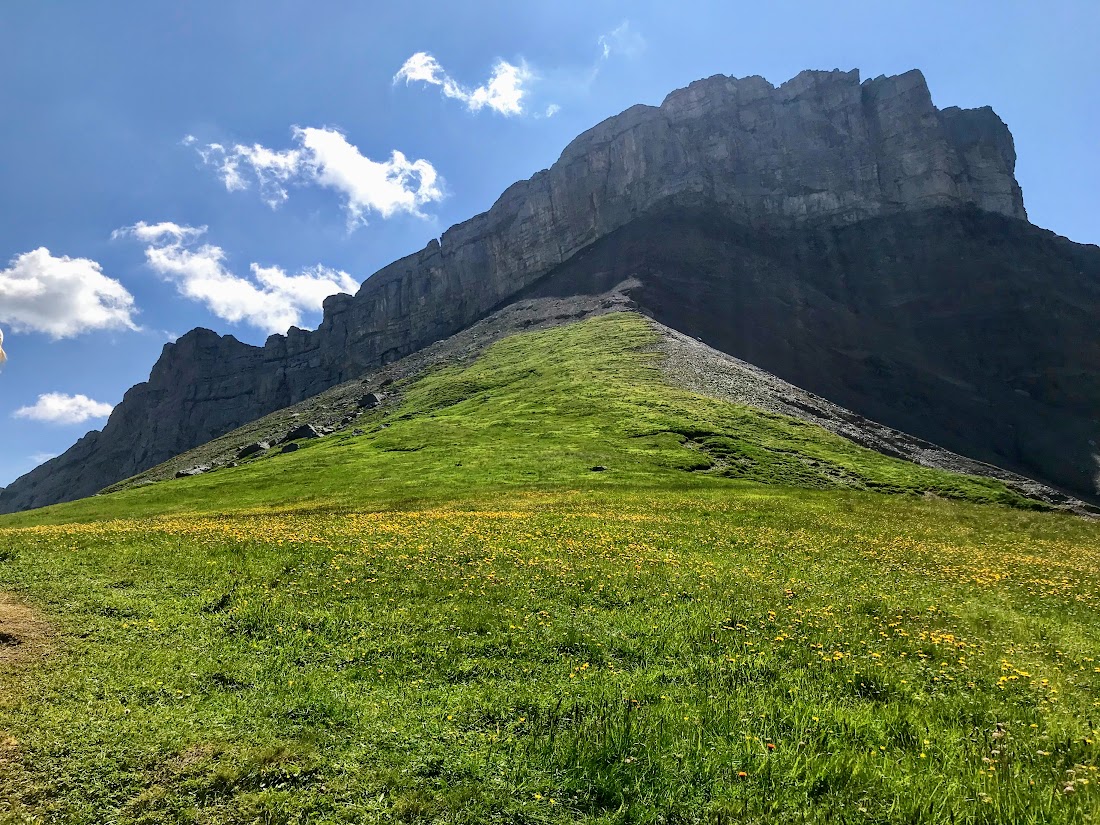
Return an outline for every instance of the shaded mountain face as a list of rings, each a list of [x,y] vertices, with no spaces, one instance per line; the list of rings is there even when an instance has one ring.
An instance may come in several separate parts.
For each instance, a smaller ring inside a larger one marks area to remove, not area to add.
[[[714,220],[764,244],[781,244],[797,236],[800,256],[783,267],[794,291],[811,291],[823,254],[841,269],[860,243],[866,267],[889,263],[893,275],[883,281],[880,303],[912,308],[914,329],[924,305],[910,302],[906,259],[896,259],[880,229],[892,220],[897,237],[908,237],[907,223],[932,247],[967,214],[986,213],[1020,234],[1028,227],[1020,190],[1014,178],[1015,153],[1008,129],[990,109],[936,109],[919,71],[861,82],[857,72],[804,72],[777,88],[761,78],[712,77],[670,94],[660,107],[635,106],[574,139],[553,167],[509,188],[489,211],[451,229],[425,249],[385,267],[366,281],[356,296],[337,295],[325,300],[325,318],[316,333],[293,329],[257,348],[198,329],[166,347],[148,382],[129,390],[105,427],[0,492],[0,513],[79,498],[264,415],[407,355],[470,325],[531,287],[603,238],[654,215],[715,216]],[[840,281],[807,318],[794,301],[766,307],[780,330],[796,321],[807,328],[799,342],[813,341],[817,329],[851,344],[853,363],[860,359],[897,379],[870,378],[854,368],[842,372],[822,343],[764,366],[793,381],[781,364],[798,365],[800,375],[836,367],[834,399],[872,417],[889,406],[933,412],[941,407],[903,404],[880,393],[903,393],[923,400],[944,388],[919,369],[905,385],[902,366],[920,359],[867,348],[887,335],[857,336],[861,323],[879,329]],[[716,312],[697,314],[709,287],[693,285],[688,271],[680,269],[668,296],[646,300],[722,347]],[[1042,361],[1047,348],[1035,353],[1031,372],[1086,377],[1085,385],[1064,391],[1086,405],[1094,334],[1077,342],[1082,353],[1065,362]],[[1062,296],[1030,293],[1032,324],[1057,323]],[[948,310],[966,275],[955,266],[954,292],[941,294],[934,329],[971,321]],[[1095,283],[1088,250],[1054,244],[1064,257],[1085,261],[1078,280]],[[841,252],[822,246],[830,228],[851,239]],[[993,344],[971,340],[969,332],[962,336],[979,349],[965,358],[994,358]],[[983,458],[987,446],[957,442],[947,446]],[[1022,311],[1014,310],[999,323],[992,314],[987,326],[1010,329]],[[1029,443],[1017,447],[1021,467],[1035,465]],[[995,377],[972,390],[995,408],[1001,395],[982,395]],[[728,306],[731,318],[756,316],[753,306]],[[1014,236],[1004,238],[1003,259],[1015,258]],[[1015,306],[1011,293],[997,293],[996,307]],[[1096,490],[1075,482],[1068,488],[1082,495]],[[725,273],[729,277],[752,276],[752,268]],[[1066,437],[1054,422],[1048,440]],[[1046,405],[1060,409],[1062,394]],[[674,314],[670,300],[684,305]]]

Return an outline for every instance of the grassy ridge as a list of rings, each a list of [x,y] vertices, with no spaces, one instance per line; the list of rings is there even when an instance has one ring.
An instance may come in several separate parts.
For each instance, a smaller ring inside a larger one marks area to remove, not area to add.
[[[732,478],[813,488],[839,487],[935,495],[1027,507],[1035,506],[993,480],[957,475],[882,456],[802,421],[722,402],[668,386],[659,375],[655,333],[638,314],[616,313],[548,331],[518,335],[495,344],[471,367],[438,370],[408,387],[400,409],[374,420],[375,430],[359,437],[348,432],[316,442],[303,442],[304,451],[266,456],[239,467],[1,518],[0,526],[189,512],[236,511],[243,509],[380,508],[428,505],[478,493],[488,496],[517,489],[684,487],[709,490]],[[592,466],[607,466],[611,472],[595,476]]]
[[[1014,501],[1001,485],[917,468],[870,453],[814,428],[661,386],[644,321],[614,316],[498,343],[471,369],[440,372],[411,387],[383,430],[355,438],[335,437],[230,470],[0,520],[0,585],[39,607],[58,630],[51,656],[0,671],[0,822],[774,822],[1087,822],[1100,805],[1097,771],[1100,708],[1100,528],[1075,518],[945,498]],[[938,494],[885,496],[867,489]]]

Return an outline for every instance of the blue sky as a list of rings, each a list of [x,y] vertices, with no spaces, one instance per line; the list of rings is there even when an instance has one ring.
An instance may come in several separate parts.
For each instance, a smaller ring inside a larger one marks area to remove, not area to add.
[[[0,3],[0,208],[0,323],[9,360],[0,370],[0,485],[9,482],[97,426],[132,384],[144,380],[166,341],[199,325],[257,344],[291,322],[313,328],[324,292],[354,287],[374,271],[490,205],[509,184],[550,165],[574,135],[637,102],[658,104],[670,90],[711,74],[761,75],[778,84],[804,69],[859,68],[864,78],[921,68],[938,106],[993,106],[1014,132],[1018,171],[1031,221],[1081,242],[1100,243],[1100,49],[1100,4],[1093,2],[733,2],[381,3],[143,2]]]

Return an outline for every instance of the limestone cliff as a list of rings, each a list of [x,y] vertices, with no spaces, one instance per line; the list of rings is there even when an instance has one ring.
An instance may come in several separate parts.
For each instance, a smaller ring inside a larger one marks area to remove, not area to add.
[[[508,188],[489,211],[453,227],[419,252],[390,264],[366,280],[356,296],[334,295],[325,301],[324,320],[315,333],[293,329],[257,348],[198,329],[167,346],[147,382],[129,391],[101,432],[92,432],[71,449],[0,492],[0,513],[82,497],[258,417],[410,353],[466,327],[607,235],[658,209],[712,207],[737,224],[767,232],[792,231],[802,224],[849,225],[880,216],[936,208],[974,208],[1026,221],[1021,191],[1014,177],[1015,154],[1009,130],[991,110],[936,109],[920,71],[860,82],[858,71],[808,71],[777,87],[760,77],[711,77],[671,93],[659,107],[637,105],[585,132],[567,146],[554,166]]]

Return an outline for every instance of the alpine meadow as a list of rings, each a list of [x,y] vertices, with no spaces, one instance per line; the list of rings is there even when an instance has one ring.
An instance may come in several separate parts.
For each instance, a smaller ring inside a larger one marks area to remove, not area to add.
[[[931,470],[871,452],[809,424],[683,391],[665,381],[650,321],[629,313],[613,313],[565,326],[504,338],[467,367],[444,368],[401,387],[402,403],[361,418],[362,435],[343,432],[201,476],[172,480],[3,519],[3,588],[34,608],[22,644],[4,648],[0,798],[8,799],[7,821],[162,822],[528,821],[533,822],[856,821],[1081,822],[1096,809],[1100,667],[1100,528],[1081,517],[1048,512],[990,480]]]
[[[1096,135],[1100,127],[1100,3],[931,0],[627,3],[193,1],[84,3],[0,3],[0,250],[0,825],[1100,825],[1100,188]]]

